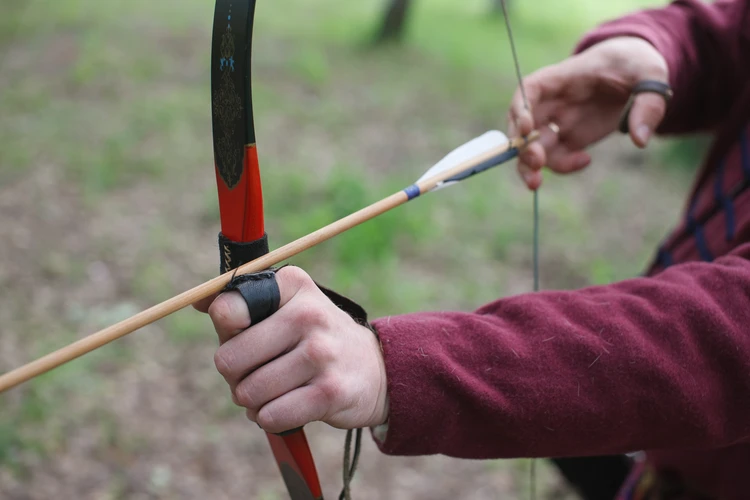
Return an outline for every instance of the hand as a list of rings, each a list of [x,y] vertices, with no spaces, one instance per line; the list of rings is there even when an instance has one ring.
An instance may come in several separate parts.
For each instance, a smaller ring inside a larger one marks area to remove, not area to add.
[[[542,137],[523,151],[519,157],[518,170],[529,189],[537,189],[542,183],[541,169],[544,165],[558,173],[570,173],[584,168],[592,161],[585,148],[602,139],[616,129],[620,116],[634,86],[645,79],[669,82],[667,62],[653,46],[641,38],[631,37],[618,37],[601,42],[580,53],[557,64],[545,67],[525,78],[523,83],[532,113],[525,108],[520,88],[514,95],[508,117],[510,136],[526,135],[536,128],[541,129]],[[666,104],[662,96],[652,93],[641,93],[635,99],[629,118],[630,137],[635,145],[642,148],[646,146],[652,134],[664,117]],[[544,126],[555,123],[559,129],[558,135]]]
[[[229,384],[235,404],[245,407],[248,418],[269,432],[278,433],[320,420],[335,427],[347,429],[374,426],[384,423],[387,417],[385,364],[378,340],[372,331],[360,325],[327,298],[304,271],[295,267],[285,267],[276,273],[281,298],[278,312],[252,327],[247,305],[239,293],[235,291],[221,294],[209,305],[210,300],[195,304],[196,308],[210,315],[221,344],[215,356],[215,366]]]

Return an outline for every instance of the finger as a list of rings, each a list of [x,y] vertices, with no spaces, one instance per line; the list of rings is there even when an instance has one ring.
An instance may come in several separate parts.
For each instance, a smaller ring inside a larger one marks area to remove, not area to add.
[[[542,180],[542,174],[540,170],[533,170],[529,168],[525,165],[519,162],[518,167],[518,171],[523,181],[529,189],[533,191],[537,189],[541,186]]]
[[[538,189],[541,185],[542,181],[542,175],[540,171],[548,162],[548,155],[547,150],[555,147],[559,140],[559,130],[557,125],[549,122],[546,126],[538,128],[540,135],[540,139],[536,142],[529,145],[519,156],[518,171],[524,181],[529,189],[534,190]]]
[[[218,350],[215,355],[215,363],[218,370],[232,387],[254,370],[287,352],[292,351],[297,344],[314,330],[326,331],[330,328],[331,312],[343,314],[317,287],[305,273],[298,268],[290,268],[284,274],[282,285],[290,294],[292,289],[296,289],[296,294],[270,318],[239,333],[234,332]],[[301,353],[309,353],[311,361],[320,361],[321,357],[310,354],[321,351],[319,342]],[[296,280],[302,280],[301,286]]]
[[[220,344],[225,343],[250,326],[251,321],[247,305],[239,292],[233,291],[223,293],[216,298],[207,310],[219,338]]]
[[[265,404],[308,383],[318,372],[319,365],[312,356],[308,356],[303,348],[297,348],[286,354],[259,368],[237,383],[234,389],[234,401],[239,405],[257,412]]]
[[[304,426],[311,422],[323,420],[330,410],[331,395],[338,390],[335,386],[321,382],[304,386],[271,401],[262,407],[256,415],[255,421],[267,432],[278,433]]]
[[[546,155],[545,147],[539,140],[529,145],[519,153],[519,160],[524,166],[526,170],[533,171],[540,170],[545,164],[547,160]]]
[[[661,122],[664,116],[666,109],[666,104],[665,100],[661,95],[651,92],[645,92],[637,95],[634,100],[629,117],[629,132],[631,139],[635,145],[641,148],[646,147],[650,138]]]
[[[522,136],[528,135],[534,129],[534,122],[532,114],[533,105],[532,101],[536,104],[539,94],[537,85],[535,81],[530,80],[523,83],[525,89],[517,88],[511,102],[509,113],[508,128],[511,133],[511,137]],[[523,91],[527,93],[525,101]]]
[[[517,170],[523,181],[529,189],[534,190],[541,186],[542,176],[540,171],[546,160],[546,154],[541,144],[535,143],[528,147],[517,163]],[[533,149],[538,151],[532,151],[530,155],[527,149]]]
[[[257,414],[258,412],[254,410],[246,409],[246,414],[247,418],[253,422],[257,422]],[[237,404],[236,402],[235,400],[235,404]]]
[[[200,312],[204,313],[208,313],[208,310],[210,306],[219,294],[217,293],[205,298],[198,301],[192,304],[193,308]]]
[[[550,126],[556,127],[556,125],[551,125],[555,108],[554,104],[548,101],[540,104],[534,111],[533,116],[536,129],[540,134],[539,140],[533,142],[521,151],[520,158],[521,162],[526,164],[533,169],[540,169],[546,162],[545,150],[557,142],[557,134],[551,131]]]
[[[549,158],[547,166],[552,170],[558,173],[571,173],[582,169],[589,165],[591,161],[590,155],[584,151],[572,151],[561,145],[549,152]]]
[[[296,313],[287,308],[281,310],[272,317],[265,321],[234,335],[219,347],[214,356],[214,361],[217,369],[227,382],[232,390],[246,377],[255,370],[288,352],[292,351],[299,342],[304,332],[296,318]]]
[[[510,111],[507,112],[506,119],[507,135],[510,139],[518,136],[518,133],[515,119]]]
[[[235,277],[230,283],[227,288],[238,292],[243,299],[250,318],[250,324],[257,324],[275,313],[286,304],[302,289],[317,288],[311,278],[301,269],[294,267],[288,267],[276,271],[272,270]]]
[[[509,130],[513,130],[513,136],[525,136],[532,132],[535,124],[534,121],[533,111],[542,98],[544,89],[543,80],[539,76],[539,71],[524,79],[519,87],[517,88],[511,101],[508,117]]]
[[[280,299],[279,308],[283,307],[297,295],[311,292],[316,293],[320,293],[319,289],[312,279],[305,271],[298,267],[294,266],[286,266],[276,271],[276,277],[280,293]]]
[[[511,124],[515,125],[514,131],[516,135],[526,136],[534,129],[536,119],[536,126],[544,122],[540,120],[539,107],[545,105],[545,101],[555,98],[563,89],[566,79],[570,72],[563,63],[540,69],[522,80],[522,87],[517,88],[511,101],[508,115],[509,129]]]

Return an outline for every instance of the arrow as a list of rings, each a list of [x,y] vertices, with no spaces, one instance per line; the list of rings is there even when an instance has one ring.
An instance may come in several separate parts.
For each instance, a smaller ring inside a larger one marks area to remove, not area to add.
[[[222,291],[235,275],[255,273],[269,268],[354,227],[426,193],[452,184],[505,162],[518,155],[520,150],[539,138],[539,133],[535,131],[528,136],[509,140],[500,132],[489,132],[455,149],[428,171],[434,174],[427,178],[421,178],[410,186],[260,257],[139,313],[57,350],[0,376],[0,389],[1,393],[167,316],[200,300]]]

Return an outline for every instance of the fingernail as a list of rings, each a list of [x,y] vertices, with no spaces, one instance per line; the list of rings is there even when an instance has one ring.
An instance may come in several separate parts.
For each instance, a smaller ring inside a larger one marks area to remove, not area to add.
[[[637,138],[645,148],[649,140],[650,136],[650,130],[649,126],[645,124],[642,124],[637,127],[635,134]]]

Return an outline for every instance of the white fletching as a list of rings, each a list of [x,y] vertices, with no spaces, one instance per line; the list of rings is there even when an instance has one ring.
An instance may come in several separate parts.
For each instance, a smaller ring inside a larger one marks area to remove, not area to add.
[[[508,143],[508,137],[503,133],[496,130],[491,130],[469,141],[455,149],[448,154],[441,160],[425,172],[417,181],[417,183],[435,176],[468,160],[474,158],[491,150],[503,146]],[[456,181],[451,182],[443,182],[437,185],[432,191],[440,189],[456,183]]]

